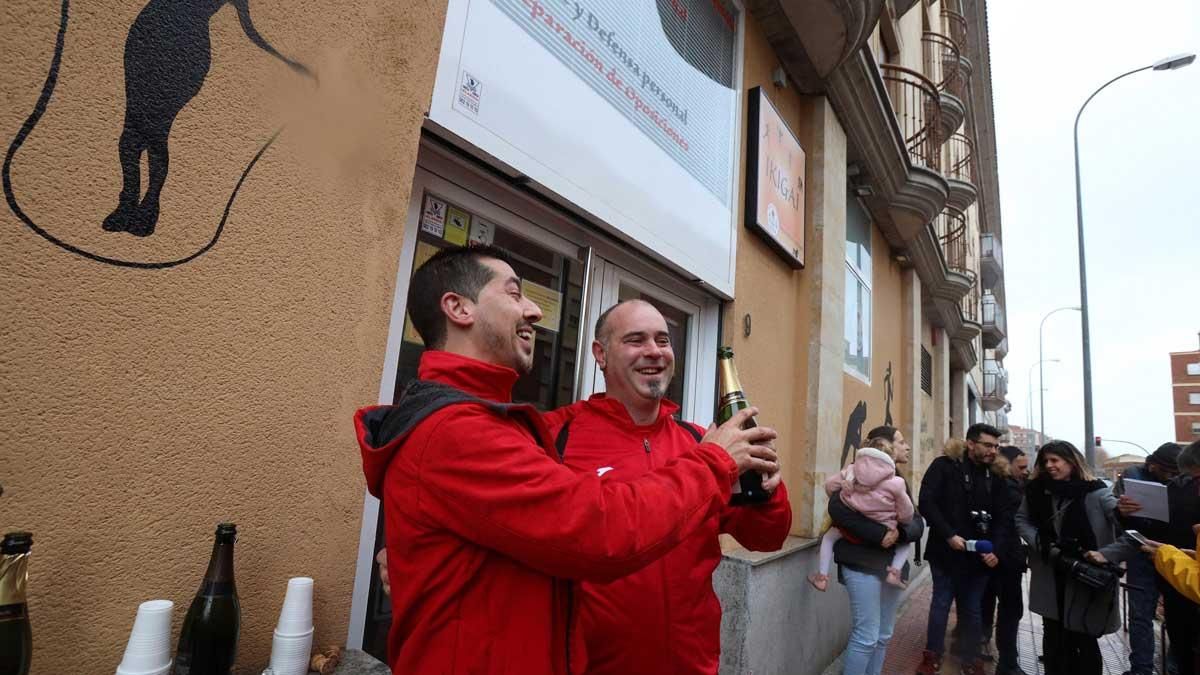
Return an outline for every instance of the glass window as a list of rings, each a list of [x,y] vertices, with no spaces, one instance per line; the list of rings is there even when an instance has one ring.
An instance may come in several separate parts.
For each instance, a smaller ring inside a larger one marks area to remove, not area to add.
[[[1195,435],[1200,435],[1200,422],[1192,422],[1192,433]]]
[[[1189,395],[1189,403],[1193,405],[1200,405],[1200,392],[1190,392]]]
[[[1200,362],[1195,363],[1191,363],[1187,364],[1187,374],[1191,376],[1200,375]]]
[[[850,198],[847,204],[846,272],[844,333],[845,345],[845,365],[865,378],[870,378],[871,340],[871,284],[872,280],[871,251],[871,221],[856,199]]]

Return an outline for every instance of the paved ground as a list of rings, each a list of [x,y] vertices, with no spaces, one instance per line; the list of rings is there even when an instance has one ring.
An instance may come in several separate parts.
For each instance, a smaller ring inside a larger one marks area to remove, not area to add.
[[[912,675],[920,661],[926,638],[926,627],[932,587],[926,565],[916,582],[921,586],[915,589],[902,608],[888,652],[883,671],[886,675]],[[1040,617],[1026,611],[1021,624],[1018,642],[1020,665],[1028,675],[1042,675],[1044,672],[1036,656],[1041,653],[1042,629]],[[1128,669],[1128,651],[1127,634],[1122,630],[1101,639],[1100,644],[1105,660],[1105,675],[1120,675]],[[942,675],[956,675],[960,672],[957,660],[947,656],[942,669]],[[824,671],[824,675],[842,675],[841,658]],[[950,629],[954,626],[954,616],[951,612]]]

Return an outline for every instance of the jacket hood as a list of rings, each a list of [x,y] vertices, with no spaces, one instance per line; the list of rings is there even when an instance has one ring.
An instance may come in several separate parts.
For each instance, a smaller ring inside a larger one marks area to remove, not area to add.
[[[464,403],[476,403],[501,410],[511,399],[511,390],[519,376],[515,370],[444,351],[430,350],[422,354],[418,370],[418,380],[411,382],[397,398],[396,404],[364,407],[355,413],[354,422],[369,493],[381,499],[383,480],[391,461],[401,448],[407,435],[423,420],[446,406]]]
[[[884,481],[896,475],[895,461],[885,453],[870,447],[859,449],[856,454],[853,466],[854,483],[867,488],[874,488]]]

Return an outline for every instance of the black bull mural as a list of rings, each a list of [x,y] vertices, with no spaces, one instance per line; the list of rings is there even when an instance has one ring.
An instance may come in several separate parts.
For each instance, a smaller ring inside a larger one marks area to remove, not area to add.
[[[169,143],[171,128],[178,114],[201,90],[211,65],[210,19],[227,4],[235,9],[245,36],[255,45],[305,77],[316,79],[306,67],[280,54],[256,29],[250,15],[249,0],[149,0],[129,29],[124,51],[125,91],[124,123],[116,154],[121,169],[122,185],[115,208],[100,225],[106,231],[144,237],[152,235],[158,223],[160,198],[169,173],[170,159]],[[181,259],[159,262],[129,261],[102,256],[69,244],[40,227],[22,209],[12,186],[11,169],[14,158],[47,109],[57,83],[69,20],[70,0],[62,0],[60,20],[52,61],[40,95],[33,110],[9,146],[2,169],[4,194],[11,210],[29,228],[52,243],[71,252],[96,261],[119,266],[151,269],[177,266],[197,258],[217,243],[236,195],[252,168],[278,135],[278,130],[265,142],[248,164],[233,188],[212,238],[203,248]],[[141,157],[148,159],[148,186],[144,196],[141,192]]]

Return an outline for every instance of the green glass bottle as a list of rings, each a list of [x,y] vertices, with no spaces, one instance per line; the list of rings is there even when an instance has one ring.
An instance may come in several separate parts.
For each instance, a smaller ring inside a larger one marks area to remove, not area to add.
[[[240,625],[240,607],[235,583],[233,559],[236,536],[236,524],[223,523],[217,526],[213,548],[207,572],[183,622],[174,664],[174,675],[230,675],[236,659]]]
[[[750,406],[742,389],[733,360],[733,351],[731,347],[723,346],[718,349],[719,387],[719,399],[716,419],[718,424],[723,424],[739,411]],[[759,504],[767,501],[771,496],[763,487],[761,474],[754,471],[747,471],[740,476],[738,483],[734,484],[730,504],[735,505],[744,505]],[[752,417],[743,428],[758,426]]]
[[[28,573],[28,561],[32,544],[32,535],[27,532],[13,532],[5,535],[0,543],[0,675],[26,675],[30,672],[32,656],[32,632],[27,608],[26,593]]]

